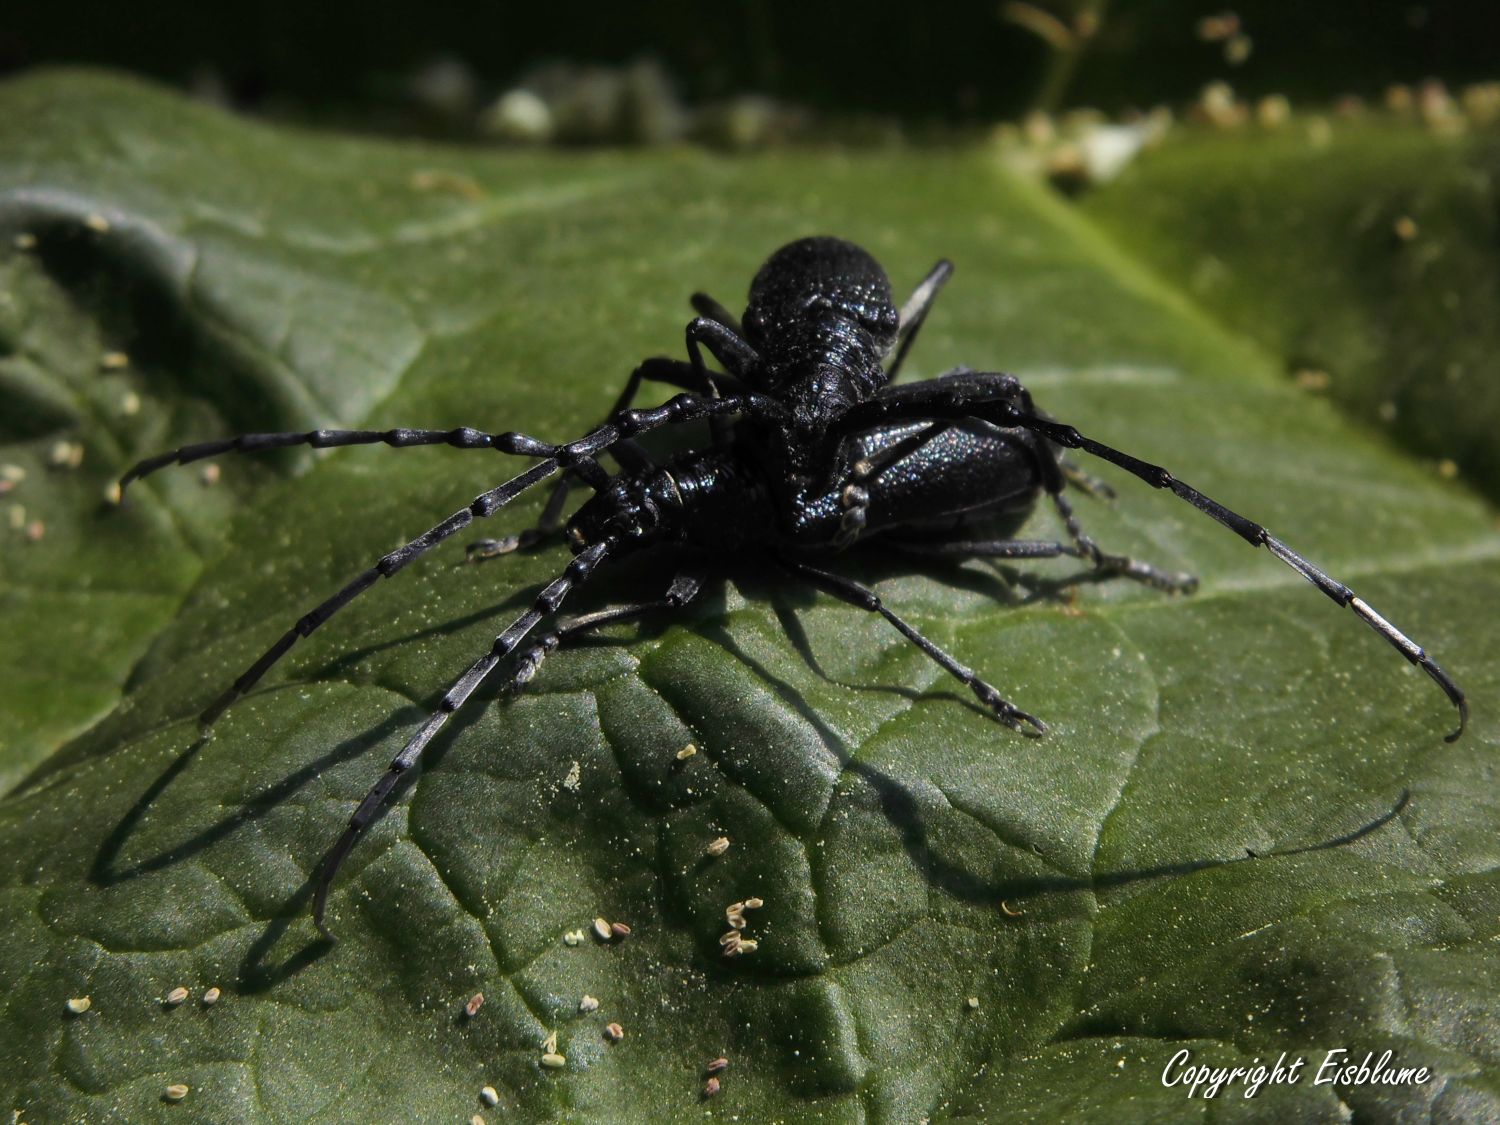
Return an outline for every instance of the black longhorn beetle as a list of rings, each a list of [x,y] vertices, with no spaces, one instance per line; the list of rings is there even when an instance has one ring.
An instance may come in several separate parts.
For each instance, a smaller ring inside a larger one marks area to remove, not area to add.
[[[559,529],[570,481],[579,480],[595,491],[564,526],[574,558],[453,684],[358,807],[324,862],[314,898],[314,918],[321,931],[328,892],[338,868],[400,778],[483,681],[605,563],[646,547],[665,546],[676,570],[662,598],[555,621],[522,652],[510,673],[512,685],[526,684],[558,645],[603,626],[686,605],[700,594],[713,559],[751,555],[886,621],[972,691],[1001,723],[1039,736],[1048,728],[884,605],[877,593],[812,561],[872,538],[919,555],[1016,559],[1071,557],[1169,592],[1189,592],[1197,580],[1102,550],[1082,529],[1063,493],[1067,483],[1105,495],[1109,489],[1066,460],[1061,449],[1081,449],[1175,495],[1291,567],[1339,605],[1346,606],[1435,681],[1459,711],[1458,739],[1469,717],[1464,692],[1423,650],[1344,585],[1320,571],[1267,531],[1157,467],[1094,440],[1036,410],[1028,390],[1012,375],[960,369],[923,382],[891,385],[952,265],[938,261],[898,313],[887,276],[871,255],[845,240],[816,236],[778,249],[755,275],[742,322],[704,293],[691,297],[698,316],[686,328],[687,361],[655,357],[637,367],[606,419],[580,439],[557,445],[515,432],[400,429],[251,434],[191,445],[141,461],[122,477],[121,488],[161,468],[231,452],[382,443],[397,447],[442,444],[538,459],[537,463],[386,555],[300,619],[200,715],[206,729],[293,646],[380,579],[554,474],[561,475],[536,526],[515,536],[471,544],[470,557],[489,557],[538,543]],[[1024,516],[1045,493],[1062,519],[1070,542],[971,538],[975,516]],[[710,425],[709,445],[658,462],[634,439],[651,431],[699,419]],[[645,379],[683,390],[653,410],[630,408]],[[607,451],[622,469],[613,476],[596,459]],[[705,348],[725,370],[708,369]]]

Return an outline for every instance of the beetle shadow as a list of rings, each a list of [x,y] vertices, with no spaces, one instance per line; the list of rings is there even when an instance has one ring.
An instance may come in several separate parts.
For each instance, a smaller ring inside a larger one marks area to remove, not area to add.
[[[930,843],[921,804],[905,782],[852,755],[844,740],[796,688],[743,649],[724,626],[722,608],[710,597],[697,604],[686,623],[707,640],[715,642],[770,687],[810,727],[845,772],[860,779],[875,795],[882,814],[895,828],[912,863],[930,885],[961,901],[992,906],[1049,894],[1123,885],[1144,880],[1183,875],[1218,866],[1345,846],[1383,827],[1404,809],[1410,797],[1404,792],[1393,810],[1351,832],[1299,848],[1227,858],[1188,860],[1142,869],[1108,872],[1085,878],[1057,876],[994,879],[952,862]],[[164,869],[200,853],[271,811],[327,769],[367,753],[428,712],[422,707],[406,706],[261,791],[225,818],[153,856],[121,865],[120,856],[152,806],[200,753],[208,738],[201,735],[148,786],[105,838],[87,876],[98,886],[116,885]],[[263,992],[301,971],[331,950],[334,943],[326,937],[313,938],[276,963],[269,959],[295,922],[306,913],[332,846],[291,899],[267,923],[241,961],[237,986],[244,993]],[[508,682],[476,693],[473,707],[465,709],[430,746],[421,769],[403,776],[369,827],[394,810],[422,771],[439,767],[447,752],[490,703],[513,694]],[[343,655],[311,676],[333,675],[372,654],[420,638],[458,631],[531,602],[535,592],[528,587],[483,610]],[[772,590],[767,598],[792,645],[818,676],[835,683],[822,669],[784,591]],[[623,647],[684,622],[681,616],[646,617],[627,637],[592,635],[576,639],[569,647]],[[990,712],[954,692],[871,685],[845,685],[861,690],[887,691],[912,699],[948,696],[989,718]],[[996,596],[993,578],[967,570],[959,583],[963,588]],[[898,555],[887,573],[928,573],[926,561]],[[750,593],[767,593],[764,567],[750,575],[734,575]],[[1051,595],[1031,593],[1025,600]]]
[[[1115,577],[1090,568],[1054,578],[1038,575],[988,559],[936,559],[888,549],[861,557],[856,578],[867,585],[905,577],[933,578],[933,563],[942,567],[941,583],[946,587],[985,596],[999,606],[1018,609],[1046,602],[1064,606],[1072,605],[1071,591],[1078,586],[1110,580]],[[785,583],[768,586],[763,573],[739,579],[749,588],[763,593],[788,641],[817,676],[832,685],[853,691],[892,695],[912,703],[925,699],[942,699],[993,721],[995,713],[947,680],[948,686],[917,689],[897,685],[847,681],[830,674],[819,660],[797,611],[814,606],[817,592],[810,582],[798,582],[790,591]],[[859,607],[844,605],[848,613],[863,613]],[[975,562],[986,564],[979,570],[962,564]]]
[[[153,805],[209,742],[211,735],[201,734],[147,787],[106,837],[96,853],[88,873],[89,882],[99,886],[113,886],[167,868],[198,855],[246,825],[260,819],[328,769],[364,754],[386,739],[421,712],[417,707],[403,707],[370,729],[339,743],[333,749],[245,801],[232,814],[153,856],[117,867],[121,852]]]
[[[1160,878],[1176,877],[1239,863],[1311,853],[1349,845],[1379,830],[1397,817],[1410,803],[1410,791],[1403,789],[1391,809],[1349,831],[1310,844],[1262,852],[1246,848],[1244,856],[1203,858],[1079,877],[1057,876],[992,879],[947,860],[931,845],[920,804],[906,783],[850,753],[843,739],[797,689],[741,648],[720,622],[698,630],[752,670],[811,727],[844,772],[859,778],[875,794],[882,814],[899,833],[904,851],[929,884],[960,901],[1003,909],[1007,900],[1019,901],[1044,895],[1114,887]],[[990,712],[977,708],[988,718]],[[913,693],[922,696],[940,693]]]
[[[414,642],[448,636],[506,616],[531,605],[548,579],[522,586],[498,601],[459,617],[447,619],[394,637],[347,650],[308,670],[306,675],[311,678],[344,678],[353,673],[361,662],[382,653],[407,646]],[[638,593],[640,602],[662,597],[666,585],[660,581],[660,569],[651,568],[649,558],[626,558],[617,566],[617,575],[626,588]],[[652,635],[671,622],[662,617],[644,618],[631,637]],[[503,565],[506,555],[477,564],[462,561],[453,564],[455,569],[474,570],[478,564],[486,567]],[[595,637],[569,640],[567,648],[589,647]],[[598,607],[586,597],[579,597],[579,612]],[[611,606],[632,600],[614,597],[601,604]],[[497,693],[492,690],[475,697],[493,699]],[[572,616],[572,612],[563,612],[562,618]]]
[[[102,887],[120,885],[189,860],[275,809],[327,769],[365,754],[385,741],[424,712],[418,707],[402,707],[374,726],[342,742],[323,755],[247,799],[229,815],[176,844],[146,858],[121,864],[119,857],[149,811],[209,742],[210,735],[201,734],[147,787],[107,835],[95,855],[87,875],[89,883]],[[273,916],[243,958],[235,987],[242,993],[262,991],[305,968],[331,949],[334,943],[321,936],[305,944],[276,966],[265,965],[265,958],[308,904],[324,867],[321,860],[292,898]],[[396,803],[415,777],[403,778],[390,799]],[[441,747],[433,746],[433,764],[441,758]]]

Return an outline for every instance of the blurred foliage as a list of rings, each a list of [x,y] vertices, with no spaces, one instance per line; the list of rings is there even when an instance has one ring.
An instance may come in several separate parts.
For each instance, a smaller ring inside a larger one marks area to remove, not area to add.
[[[1500,410],[1500,225],[1500,139],[1492,129],[1447,136],[1387,122],[1311,122],[1303,117],[1270,134],[1256,129],[1247,137],[1188,131],[1136,163],[1121,179],[1087,198],[1084,207],[1124,248],[1228,327],[1265,345],[1307,388],[1327,394],[1372,428],[1383,429],[1425,456],[1461,469],[1493,498],[1500,497],[1500,446],[1495,437]]]
[[[1459,0],[1284,3],[1280,0],[1042,0],[1018,5],[982,0],[921,6],[887,0],[850,5],[748,0],[706,6],[675,0],[644,5],[589,3],[558,10],[532,3],[406,5],[375,0],[334,0],[314,6],[279,1],[206,5],[174,0],[134,6],[89,2],[68,5],[16,4],[0,13],[0,67],[81,61],[127,68],[277,115],[378,129],[441,133],[454,126],[443,101],[463,92],[444,80],[438,90],[414,91],[414,78],[442,58],[460,63],[481,94],[494,94],[547,60],[618,65],[642,56],[658,59],[692,105],[753,91],[836,118],[873,115],[908,122],[982,123],[1019,115],[1044,94],[1058,63],[1053,47],[1036,29],[1083,30],[1080,59],[1059,105],[1094,105],[1107,111],[1189,101],[1210,80],[1228,78],[1247,93],[1326,102],[1347,91],[1373,98],[1387,85],[1436,75],[1456,84],[1493,76],[1500,9]],[[1249,53],[1235,66],[1226,61],[1226,43],[1203,39],[1199,21],[1228,11],[1237,15]]]

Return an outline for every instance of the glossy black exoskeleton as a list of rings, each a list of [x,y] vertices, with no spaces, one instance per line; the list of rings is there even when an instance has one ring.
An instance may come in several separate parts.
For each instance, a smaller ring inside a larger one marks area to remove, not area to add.
[[[891,383],[952,266],[940,260],[898,312],[885,273],[870,255],[844,240],[822,237],[798,240],[777,251],[755,275],[743,323],[704,293],[691,298],[698,315],[686,328],[687,361],[655,358],[638,366],[605,421],[578,440],[557,446],[516,432],[405,429],[252,434],[186,447],[139,462],[122,479],[120,487],[170,464],[294,445],[448,445],[535,458],[537,463],[382,558],[296,622],[200,716],[207,727],[296,643],[385,576],[550,476],[560,478],[536,526],[515,536],[473,545],[470,555],[484,558],[543,541],[560,527],[570,479],[595,490],[564,528],[575,557],[448,690],[356,810],[325,862],[313,908],[320,928],[329,887],[341,862],[397,783],[456,709],[604,563],[647,547],[657,547],[676,573],[661,599],[554,622],[518,654],[509,681],[523,685],[561,642],[610,624],[685,605],[697,596],[715,562],[751,558],[882,617],[967,687],[1002,723],[1038,735],[1047,728],[883,604],[877,593],[826,568],[825,560],[872,537],[899,550],[925,555],[1034,559],[1067,556],[1170,592],[1191,590],[1197,580],[1101,550],[1080,526],[1064,493],[1070,482],[1096,494],[1107,489],[1063,458],[1064,449],[1081,449],[1175,495],[1291,567],[1338,604],[1349,608],[1438,684],[1459,711],[1458,738],[1468,718],[1464,693],[1428,655],[1343,584],[1325,574],[1268,532],[1161,469],[1083,435],[1037,410],[1028,391],[1011,375],[963,370],[904,386]],[[1066,528],[1067,541],[985,538],[975,524],[983,516],[1021,517],[1045,496]],[[658,462],[635,439],[653,429],[706,419],[712,435],[707,446]],[[630,408],[646,379],[685,390],[654,410]],[[612,476],[596,459],[607,451],[622,469]],[[708,369],[705,348],[725,370]]]

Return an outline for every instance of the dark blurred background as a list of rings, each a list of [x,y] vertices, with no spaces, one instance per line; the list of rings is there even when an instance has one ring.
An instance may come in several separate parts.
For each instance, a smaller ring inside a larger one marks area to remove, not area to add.
[[[442,110],[446,98],[478,108],[547,60],[618,65],[645,57],[656,60],[674,96],[693,106],[752,91],[829,118],[880,118],[913,127],[961,127],[1017,117],[1032,107],[1093,106],[1107,111],[1188,102],[1210,80],[1227,80],[1243,95],[1285,94],[1295,103],[1331,101],[1346,93],[1377,100],[1388,85],[1439,75],[1451,86],[1495,76],[1500,67],[1500,5],[1472,0],[1414,3],[1403,0],[1242,0],[1207,4],[1186,0],[1037,0],[1033,3],[980,2],[819,4],[801,0],[739,0],[717,3],[464,4],[440,0],[417,7],[369,0],[219,4],[198,0],[73,4],[21,0],[0,11],[0,73],[49,64],[92,64],[128,69],[247,110],[279,117],[389,132],[442,133],[456,119]]]

